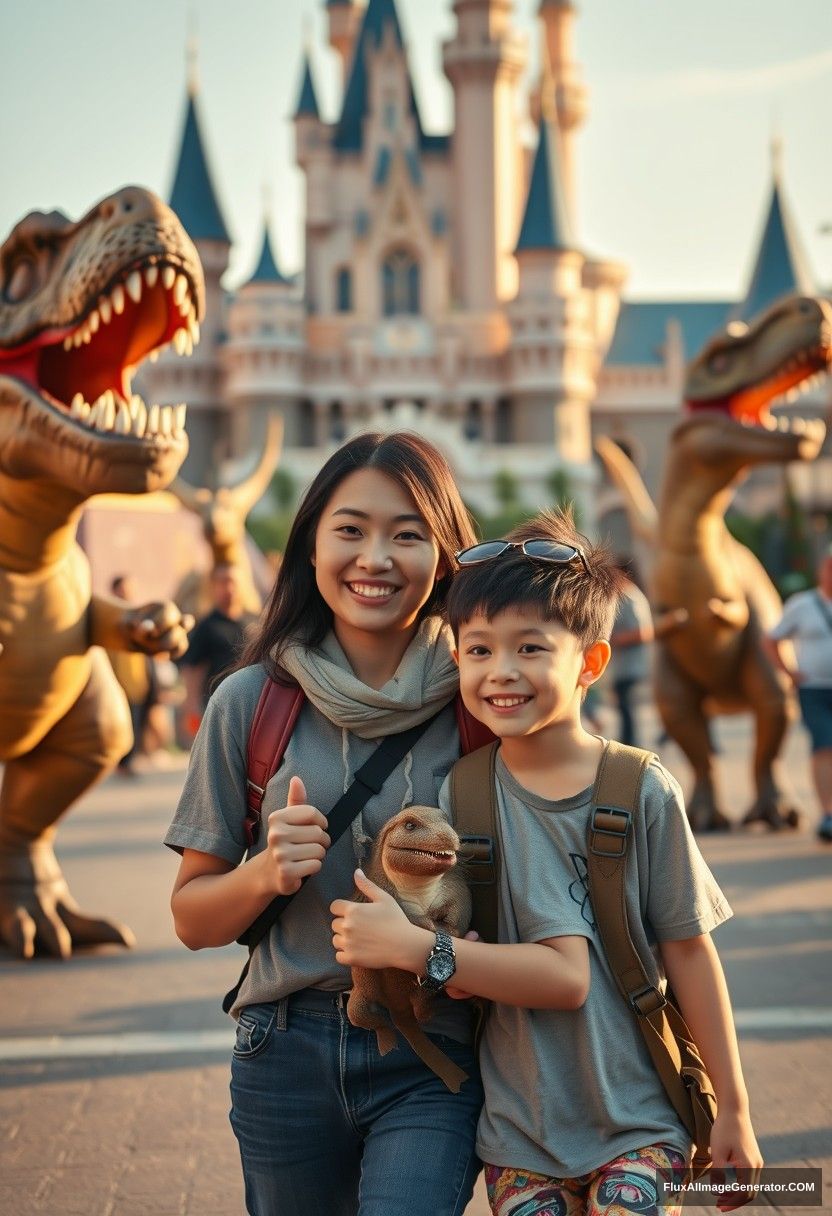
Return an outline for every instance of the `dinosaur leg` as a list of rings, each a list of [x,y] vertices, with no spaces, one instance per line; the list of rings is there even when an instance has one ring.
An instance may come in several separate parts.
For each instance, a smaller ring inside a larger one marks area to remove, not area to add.
[[[760,652],[749,646],[749,654],[742,673],[742,687],[749,704],[753,709],[755,720],[754,776],[756,795],[755,801],[743,818],[743,825],[762,823],[773,830],[796,827],[799,823],[799,813],[784,794],[774,776],[774,764],[780,751],[793,709],[788,697],[771,666]]]
[[[395,1034],[388,1020],[378,1006],[383,1002],[383,994],[379,989],[378,974],[363,968],[353,967],[353,985],[347,1004],[347,1016],[352,1025],[369,1030],[375,1029],[379,1053],[382,1057],[395,1047]]]
[[[130,929],[112,922],[82,915],[69,891],[52,848],[56,822],[75,800],[110,769],[130,747],[131,731],[128,706],[103,652],[93,648],[89,655],[92,663],[90,679],[76,703],[34,750],[7,763],[0,796],[0,937],[16,956],[30,959],[37,949],[66,959],[75,946],[115,943],[131,947],[134,939]]]
[[[656,703],[667,734],[678,744],[692,766],[694,774],[694,788],[687,804],[688,817],[694,832],[729,830],[730,822],[717,806],[714,778],[712,747],[701,693],[684,675],[660,647],[657,657],[655,680]]]

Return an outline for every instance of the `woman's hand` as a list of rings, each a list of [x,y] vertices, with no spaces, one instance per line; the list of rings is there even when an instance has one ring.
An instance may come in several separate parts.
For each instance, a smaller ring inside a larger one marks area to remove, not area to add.
[[[319,872],[331,840],[326,830],[327,822],[323,814],[316,808],[307,803],[304,783],[300,777],[294,775],[290,781],[286,807],[273,812],[268,816],[267,852],[274,880],[274,889],[278,895],[292,895],[300,888],[303,878]]]
[[[356,886],[369,902],[362,903],[341,899],[333,901],[329,908],[333,916],[332,930],[336,961],[348,966],[359,966],[375,969],[398,967],[407,970],[414,951],[408,948],[412,929],[419,935],[423,932],[411,924],[403,910],[394,898],[371,881],[359,868],[355,873]]]

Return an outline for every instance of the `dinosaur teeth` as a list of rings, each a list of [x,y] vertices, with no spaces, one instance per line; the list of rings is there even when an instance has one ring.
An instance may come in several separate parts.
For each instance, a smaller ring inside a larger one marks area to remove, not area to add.
[[[188,352],[188,347],[190,340],[189,335],[187,330],[183,328],[179,328],[175,333],[173,337],[173,344],[177,354],[184,357]]]
[[[158,266],[154,264],[145,268],[144,274],[145,282],[148,288],[153,288],[158,280],[159,272]]]
[[[176,279],[176,273],[173,267],[165,266],[162,270],[162,282],[165,289],[170,290],[173,286]]]
[[[112,306],[116,314],[120,315],[123,313],[125,305],[125,294],[122,286],[119,284],[113,288],[111,295]]]
[[[101,321],[100,315],[98,309],[93,309],[88,319],[88,325],[91,333],[94,334],[98,331]]]
[[[125,284],[127,292],[130,297],[135,303],[139,303],[141,299],[143,282],[142,276],[137,270],[133,270],[128,276]]]
[[[104,324],[109,324],[112,314],[112,306],[109,297],[102,297],[99,303],[99,308],[101,320]]]
[[[181,310],[181,306],[186,299],[188,294],[188,282],[184,275],[181,274],[176,277],[173,288],[173,296],[174,302]]]
[[[130,435],[140,438],[156,434],[163,438],[179,437],[184,431],[187,406],[183,404],[160,406],[156,404],[148,406],[140,396],[134,393],[128,403],[117,397],[113,390],[105,390],[92,405],[85,401],[80,391],[73,396],[68,412],[72,419],[95,431],[123,436]]]

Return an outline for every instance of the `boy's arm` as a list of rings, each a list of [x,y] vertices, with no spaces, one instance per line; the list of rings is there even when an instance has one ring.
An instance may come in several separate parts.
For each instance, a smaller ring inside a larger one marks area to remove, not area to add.
[[[667,977],[713,1083],[718,1105],[718,1113],[711,1137],[711,1151],[715,1167],[733,1165],[758,1170],[763,1162],[751,1124],[747,1091],[743,1077],[730,1000],[721,963],[710,935],[706,933],[689,939],[660,942],[660,949]]]
[[[526,1008],[577,1009],[584,1003],[589,989],[589,954],[585,937],[553,937],[536,943],[500,944],[455,939],[456,968],[453,985],[471,995]],[[394,898],[356,871],[356,885],[368,899],[367,904],[337,899],[330,907],[333,914],[333,942],[338,963],[375,968],[395,967],[422,976],[428,954],[435,944],[435,933],[412,924]]]

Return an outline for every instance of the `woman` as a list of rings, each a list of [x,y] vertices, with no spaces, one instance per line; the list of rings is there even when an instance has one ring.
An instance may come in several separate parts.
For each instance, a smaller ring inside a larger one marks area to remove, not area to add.
[[[235,940],[277,895],[297,894],[256,951],[232,1011],[239,1021],[232,1068],[232,1125],[240,1146],[248,1211],[254,1216],[355,1216],[453,1216],[466,1208],[477,1169],[473,1144],[481,1093],[465,1005],[441,997],[428,1031],[471,1078],[452,1095],[403,1042],[382,1059],[373,1033],[350,1026],[344,1006],[351,973],[333,958],[329,904],[352,893],[355,864],[385,821],[411,802],[435,805],[440,785],[460,750],[453,703],[458,683],[447,631],[438,618],[457,551],[475,542],[470,521],[443,456],[418,435],[361,435],[340,448],[322,468],[300,506],[262,627],[243,658],[246,665],[223,683],[211,699],[193,750],[189,774],[166,843],[183,854],[171,902],[178,935],[192,950]],[[251,722],[267,673],[299,682],[306,698],[280,767],[265,792],[261,835],[245,863],[246,745]],[[381,739],[421,724],[427,728],[346,832],[332,845],[324,819]]]

